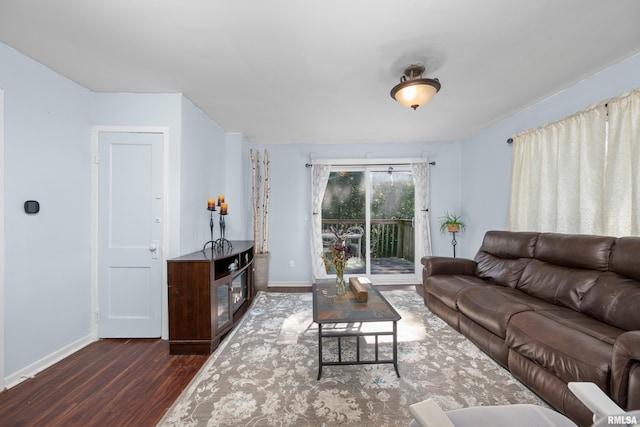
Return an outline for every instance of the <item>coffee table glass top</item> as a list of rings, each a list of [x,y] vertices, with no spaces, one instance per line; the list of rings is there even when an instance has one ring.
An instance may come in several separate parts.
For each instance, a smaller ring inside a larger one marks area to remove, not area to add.
[[[357,302],[355,296],[349,289],[346,294],[341,296],[336,295],[336,287],[335,283],[319,283],[313,285],[312,289],[313,295],[313,318],[314,322],[323,324],[328,323],[376,322],[391,321],[397,321],[402,318],[397,312],[381,294],[375,287],[370,284],[364,284],[368,293],[368,301],[364,303]]]

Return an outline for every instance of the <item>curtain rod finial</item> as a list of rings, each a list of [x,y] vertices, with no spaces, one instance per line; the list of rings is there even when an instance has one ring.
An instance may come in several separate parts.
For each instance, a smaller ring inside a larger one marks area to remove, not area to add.
[[[506,142],[509,144],[512,144],[513,142],[513,138],[508,138]]]

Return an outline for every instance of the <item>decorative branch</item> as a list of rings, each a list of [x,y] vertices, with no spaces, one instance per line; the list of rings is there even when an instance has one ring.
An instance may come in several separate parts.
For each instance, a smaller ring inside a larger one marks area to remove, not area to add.
[[[254,238],[254,253],[268,253],[268,215],[269,207],[270,185],[269,181],[270,171],[270,163],[268,150],[264,150],[262,161],[259,150],[250,149],[250,156],[253,176],[252,183],[252,198],[254,222],[253,236]],[[263,181],[262,171],[264,171],[264,186]],[[259,238],[262,231],[262,239]]]
[[[262,225],[263,237],[262,249],[263,253],[268,252],[268,217],[269,207],[270,185],[270,165],[269,154],[266,148],[263,155],[264,169],[264,185],[263,208],[263,221]]]
[[[261,242],[260,235],[263,225],[260,219],[260,211],[263,209],[261,193],[261,188],[263,184],[263,180],[261,160],[260,152],[256,149],[256,158],[257,180],[257,186],[256,203],[258,207],[258,210],[254,219],[254,220],[258,225],[258,233],[256,245],[257,245],[258,253],[264,253]]]
[[[259,224],[257,220],[258,216],[258,211],[259,183],[257,180],[258,176],[257,167],[257,163],[254,154],[253,149],[250,149],[250,156],[252,168],[252,200],[254,221],[253,228],[254,250],[254,254],[258,252],[259,228]]]

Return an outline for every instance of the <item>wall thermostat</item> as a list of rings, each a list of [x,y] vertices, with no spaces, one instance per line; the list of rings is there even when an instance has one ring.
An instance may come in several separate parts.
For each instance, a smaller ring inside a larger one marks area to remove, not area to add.
[[[24,202],[24,209],[27,214],[35,214],[39,212],[40,208],[39,201],[29,200]]]

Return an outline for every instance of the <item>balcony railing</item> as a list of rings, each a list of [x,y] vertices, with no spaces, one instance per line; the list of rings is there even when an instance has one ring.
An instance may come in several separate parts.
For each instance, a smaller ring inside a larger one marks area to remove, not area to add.
[[[413,225],[411,219],[387,220],[389,219],[372,219],[370,236],[371,238],[371,259],[386,258],[401,258],[409,261],[414,262],[414,250],[415,246]],[[329,233],[332,227],[338,230],[347,229],[352,226],[365,227],[365,220],[323,219],[322,223],[323,233]],[[364,256],[366,245],[364,236],[362,236],[361,252],[360,256]]]

